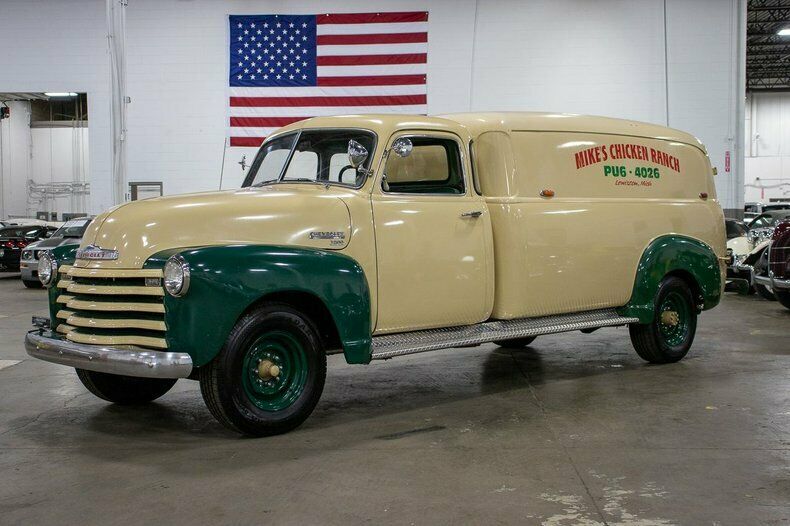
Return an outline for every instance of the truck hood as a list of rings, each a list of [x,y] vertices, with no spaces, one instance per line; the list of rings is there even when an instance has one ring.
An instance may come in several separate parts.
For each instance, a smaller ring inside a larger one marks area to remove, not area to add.
[[[82,240],[81,248],[92,245],[108,250],[118,250],[117,260],[78,260],[77,266],[95,268],[141,268],[147,259],[154,254],[168,249],[223,245],[258,244],[293,245],[332,250],[342,249],[348,244],[351,231],[351,219],[347,206],[334,192],[322,186],[311,184],[279,184],[231,191],[191,194],[142,200],[122,205],[99,216],[91,223]]]

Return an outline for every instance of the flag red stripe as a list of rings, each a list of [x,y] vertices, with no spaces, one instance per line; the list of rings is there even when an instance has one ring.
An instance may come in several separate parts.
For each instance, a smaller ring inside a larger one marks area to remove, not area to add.
[[[245,127],[276,127],[285,126],[295,122],[310,118],[311,117],[230,117],[230,126]]]
[[[317,84],[320,87],[345,86],[375,86],[398,85],[413,85],[426,84],[426,75],[419,75],[387,75],[358,77],[354,76],[331,76],[319,77]]]
[[[316,15],[316,24],[351,24],[374,23],[391,23],[414,22],[424,22],[428,20],[428,12],[421,12],[357,13],[321,14]]]
[[[377,106],[400,105],[415,105],[428,103],[426,95],[416,95],[376,96],[329,96],[307,97],[230,97],[230,106],[235,107],[308,107],[331,106]]]
[[[230,137],[230,146],[249,147],[259,147],[265,139],[265,137]]]
[[[427,63],[427,53],[416,53],[412,54],[399,54],[365,55],[317,56],[317,66],[365,65],[381,65]]]
[[[408,43],[424,43],[428,41],[428,36],[427,32],[416,32],[412,33],[383,33],[377,34],[317,35],[317,45],[343,45],[366,44],[385,44]]]

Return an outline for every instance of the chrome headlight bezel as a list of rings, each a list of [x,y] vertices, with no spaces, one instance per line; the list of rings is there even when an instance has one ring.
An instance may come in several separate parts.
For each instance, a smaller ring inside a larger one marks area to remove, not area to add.
[[[164,287],[167,293],[174,297],[180,297],[186,294],[189,288],[190,282],[190,272],[188,263],[181,255],[177,254],[170,257],[165,264],[163,268],[163,281]]]
[[[44,251],[40,254],[38,269],[38,277],[40,282],[47,287],[51,287],[54,282],[57,275],[57,261],[52,256],[49,251]]]

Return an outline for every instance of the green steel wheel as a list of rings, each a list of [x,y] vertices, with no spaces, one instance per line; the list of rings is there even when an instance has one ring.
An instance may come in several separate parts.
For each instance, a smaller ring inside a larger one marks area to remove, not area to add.
[[[693,342],[696,330],[697,310],[689,285],[682,279],[677,277],[668,277],[661,282],[656,296],[654,321],[647,324],[630,324],[629,330],[632,343],[638,355],[650,363],[672,363],[681,360],[688,352]]]
[[[326,374],[326,355],[316,328],[308,318],[286,304],[268,304],[243,316],[231,332],[220,354],[209,364],[201,368],[200,375],[201,392],[210,411],[220,423],[235,431],[254,436],[266,436],[287,432],[300,425],[314,409],[322,392]]]

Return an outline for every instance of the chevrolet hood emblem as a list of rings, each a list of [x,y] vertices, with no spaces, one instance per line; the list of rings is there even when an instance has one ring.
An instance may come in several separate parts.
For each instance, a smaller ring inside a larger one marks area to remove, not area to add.
[[[94,245],[89,245],[76,251],[76,259],[95,260],[114,260],[118,259],[119,254],[117,250],[102,249],[101,247]]]

